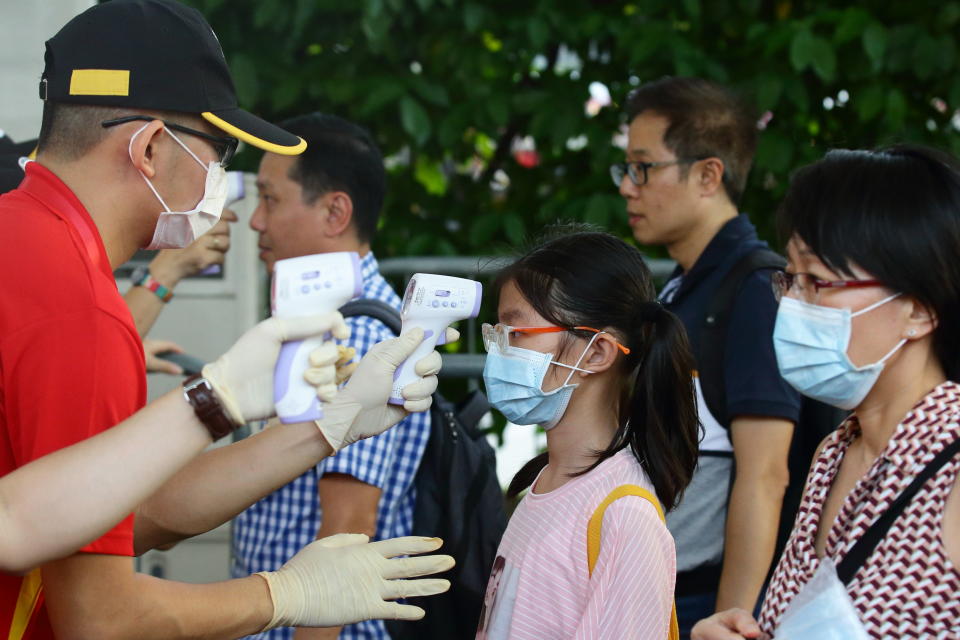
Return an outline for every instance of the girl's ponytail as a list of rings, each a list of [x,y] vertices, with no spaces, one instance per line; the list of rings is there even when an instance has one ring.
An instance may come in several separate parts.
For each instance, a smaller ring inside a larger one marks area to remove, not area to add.
[[[693,378],[694,362],[685,330],[679,318],[656,302],[647,302],[639,304],[636,328],[644,346],[629,404],[628,421],[621,434],[642,464],[656,490],[658,496],[668,510],[678,504],[684,490],[692,477],[698,458],[699,423]]]

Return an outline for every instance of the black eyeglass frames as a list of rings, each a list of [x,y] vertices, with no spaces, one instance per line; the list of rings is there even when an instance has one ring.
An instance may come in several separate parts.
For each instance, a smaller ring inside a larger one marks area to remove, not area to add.
[[[616,163],[610,166],[609,171],[614,184],[619,188],[625,176],[628,176],[634,185],[641,186],[647,184],[649,176],[648,173],[650,169],[667,166],[693,163],[698,161],[703,158],[698,159],[680,159],[667,161],[649,162],[644,162],[640,161]]]
[[[226,136],[216,136],[158,118],[145,115],[134,115],[102,121],[101,126],[105,128],[136,121],[143,121],[150,122],[154,120],[160,120],[167,129],[198,137],[210,143],[217,151],[220,165],[225,168],[232,161],[239,143],[237,138]]]

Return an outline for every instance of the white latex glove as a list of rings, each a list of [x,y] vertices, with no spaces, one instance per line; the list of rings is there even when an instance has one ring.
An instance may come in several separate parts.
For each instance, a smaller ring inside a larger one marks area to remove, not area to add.
[[[388,404],[395,371],[413,352],[423,339],[423,329],[415,328],[398,337],[378,343],[363,357],[347,383],[330,403],[323,404],[323,418],[316,421],[318,427],[333,449],[337,451],[358,440],[378,435],[405,418],[409,413],[427,411],[432,403],[431,395],[437,388],[437,374],[443,364],[440,355],[435,351],[415,363],[415,371],[420,379],[405,386],[401,391],[405,401],[402,407]],[[309,368],[304,377],[315,386],[328,381],[328,374]],[[459,337],[459,332],[449,327],[446,334],[447,342],[455,342]]]
[[[263,631],[282,626],[334,627],[370,619],[418,620],[424,616],[423,608],[386,601],[407,597],[432,595],[448,591],[450,582],[442,579],[400,580],[447,571],[454,566],[454,558],[444,555],[398,558],[437,550],[443,544],[439,538],[405,537],[369,543],[366,534],[337,534],[310,543],[277,571],[257,573],[267,581],[274,608],[273,618]]]
[[[274,416],[274,370],[282,342],[304,339],[330,333],[337,339],[349,339],[350,332],[339,311],[315,315],[293,318],[270,318],[250,329],[222,356],[202,369],[202,374],[210,383],[225,409],[236,424],[240,425],[252,420]],[[312,361],[316,375],[335,379],[335,363],[339,356],[336,345],[331,342],[323,345],[310,354],[320,356]],[[329,384],[324,390],[326,396],[330,396]]]

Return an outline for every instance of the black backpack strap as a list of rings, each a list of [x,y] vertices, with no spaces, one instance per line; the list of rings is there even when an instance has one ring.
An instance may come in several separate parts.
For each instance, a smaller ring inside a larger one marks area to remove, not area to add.
[[[912,499],[928,480],[932,477],[960,451],[960,437],[936,455],[917,475],[911,483],[870,527],[860,538],[837,566],[838,578],[847,585],[865,562]]]
[[[339,309],[340,313],[345,317],[367,316],[380,321],[388,327],[395,335],[399,335],[401,331],[401,317],[399,312],[387,303],[380,300],[372,299],[359,299],[347,303]]]
[[[456,414],[471,437],[478,437],[480,433],[478,427],[481,420],[490,410],[490,404],[484,393],[479,390],[474,390],[465,398],[456,404]]]
[[[736,297],[747,277],[754,272],[763,269],[783,269],[787,261],[781,256],[768,248],[757,248],[738,259],[716,289],[705,314],[696,356],[699,379],[705,402],[711,413],[722,426],[729,429],[730,417],[727,413],[724,371],[725,349],[729,320]]]

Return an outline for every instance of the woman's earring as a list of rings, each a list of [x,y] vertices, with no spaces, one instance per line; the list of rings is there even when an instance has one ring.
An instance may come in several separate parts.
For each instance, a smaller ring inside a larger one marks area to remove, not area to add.
[[[910,329],[907,333],[909,337],[914,337],[916,334],[916,329]]]

